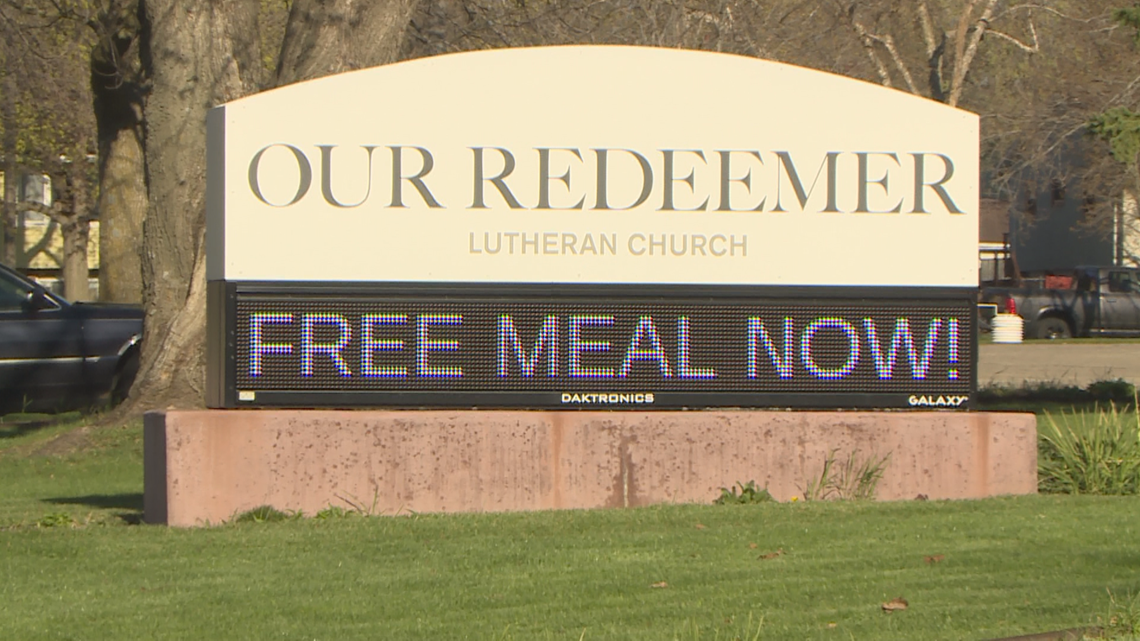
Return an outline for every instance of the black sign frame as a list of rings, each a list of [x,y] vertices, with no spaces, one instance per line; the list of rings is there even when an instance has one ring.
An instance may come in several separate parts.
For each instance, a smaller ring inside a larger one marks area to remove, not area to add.
[[[911,409],[969,409],[977,387],[977,345],[976,288],[923,287],[812,287],[652,285],[636,284],[537,284],[213,281],[208,283],[207,362],[207,406],[217,408],[311,408],[645,410],[729,408],[857,409],[876,408]],[[249,301],[273,301],[285,305],[319,301],[332,305],[360,301],[451,305],[501,303],[557,306],[575,303],[632,306],[690,305],[696,308],[715,307],[786,306],[790,309],[837,306],[892,309],[945,308],[961,317],[959,361],[963,377],[942,386],[927,384],[887,391],[835,388],[823,390],[719,391],[715,389],[654,389],[652,385],[607,387],[606,382],[591,382],[590,392],[543,389],[445,389],[436,384],[436,389],[312,389],[300,384],[295,388],[259,389],[239,382],[239,309]]]

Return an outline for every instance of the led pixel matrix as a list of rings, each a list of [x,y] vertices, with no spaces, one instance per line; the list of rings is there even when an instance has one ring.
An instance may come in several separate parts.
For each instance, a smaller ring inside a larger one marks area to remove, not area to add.
[[[597,388],[600,382],[613,391],[722,391],[970,393],[970,363],[961,356],[972,353],[972,309],[967,303],[926,301],[915,305],[766,301],[757,304],[540,301],[309,300],[283,296],[280,300],[238,300],[236,378],[239,389],[288,390],[378,390],[577,391]]]

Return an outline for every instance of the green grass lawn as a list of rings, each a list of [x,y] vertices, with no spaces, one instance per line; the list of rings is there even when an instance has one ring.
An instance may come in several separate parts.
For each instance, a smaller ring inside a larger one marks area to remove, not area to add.
[[[9,416],[0,425],[0,527],[32,524],[46,517],[63,514],[81,522],[137,520],[142,508],[142,434],[141,421],[129,426],[87,430],[77,416],[57,423],[48,423],[40,417],[13,422]]]
[[[85,431],[69,425],[21,429],[0,426],[0,639],[72,638],[521,639],[710,639],[751,638],[776,639],[983,639],[1087,625],[1109,610],[1109,591],[1120,599],[1140,592],[1140,497],[1036,496],[978,501],[667,506],[643,509],[365,518],[359,515],[183,530],[137,524],[141,508],[141,425]],[[883,614],[881,604],[900,595],[910,603],[906,611]]]

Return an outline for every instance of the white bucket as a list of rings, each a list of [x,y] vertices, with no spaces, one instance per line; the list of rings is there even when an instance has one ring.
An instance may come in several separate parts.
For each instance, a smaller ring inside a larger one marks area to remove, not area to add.
[[[992,325],[992,334],[994,343],[1021,343],[1023,340],[1024,326],[1024,320],[1017,314],[1003,314],[999,313],[994,317]]]

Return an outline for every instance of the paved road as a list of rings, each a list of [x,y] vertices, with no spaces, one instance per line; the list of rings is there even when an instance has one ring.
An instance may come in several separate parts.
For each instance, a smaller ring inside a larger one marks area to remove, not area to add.
[[[978,386],[996,383],[1016,385],[1025,382],[1054,382],[1084,387],[1094,381],[1121,378],[1140,385],[1140,343],[1131,341],[1116,343],[1069,343],[1059,344],[1042,341],[1031,341],[1019,344],[981,344],[979,351]]]

